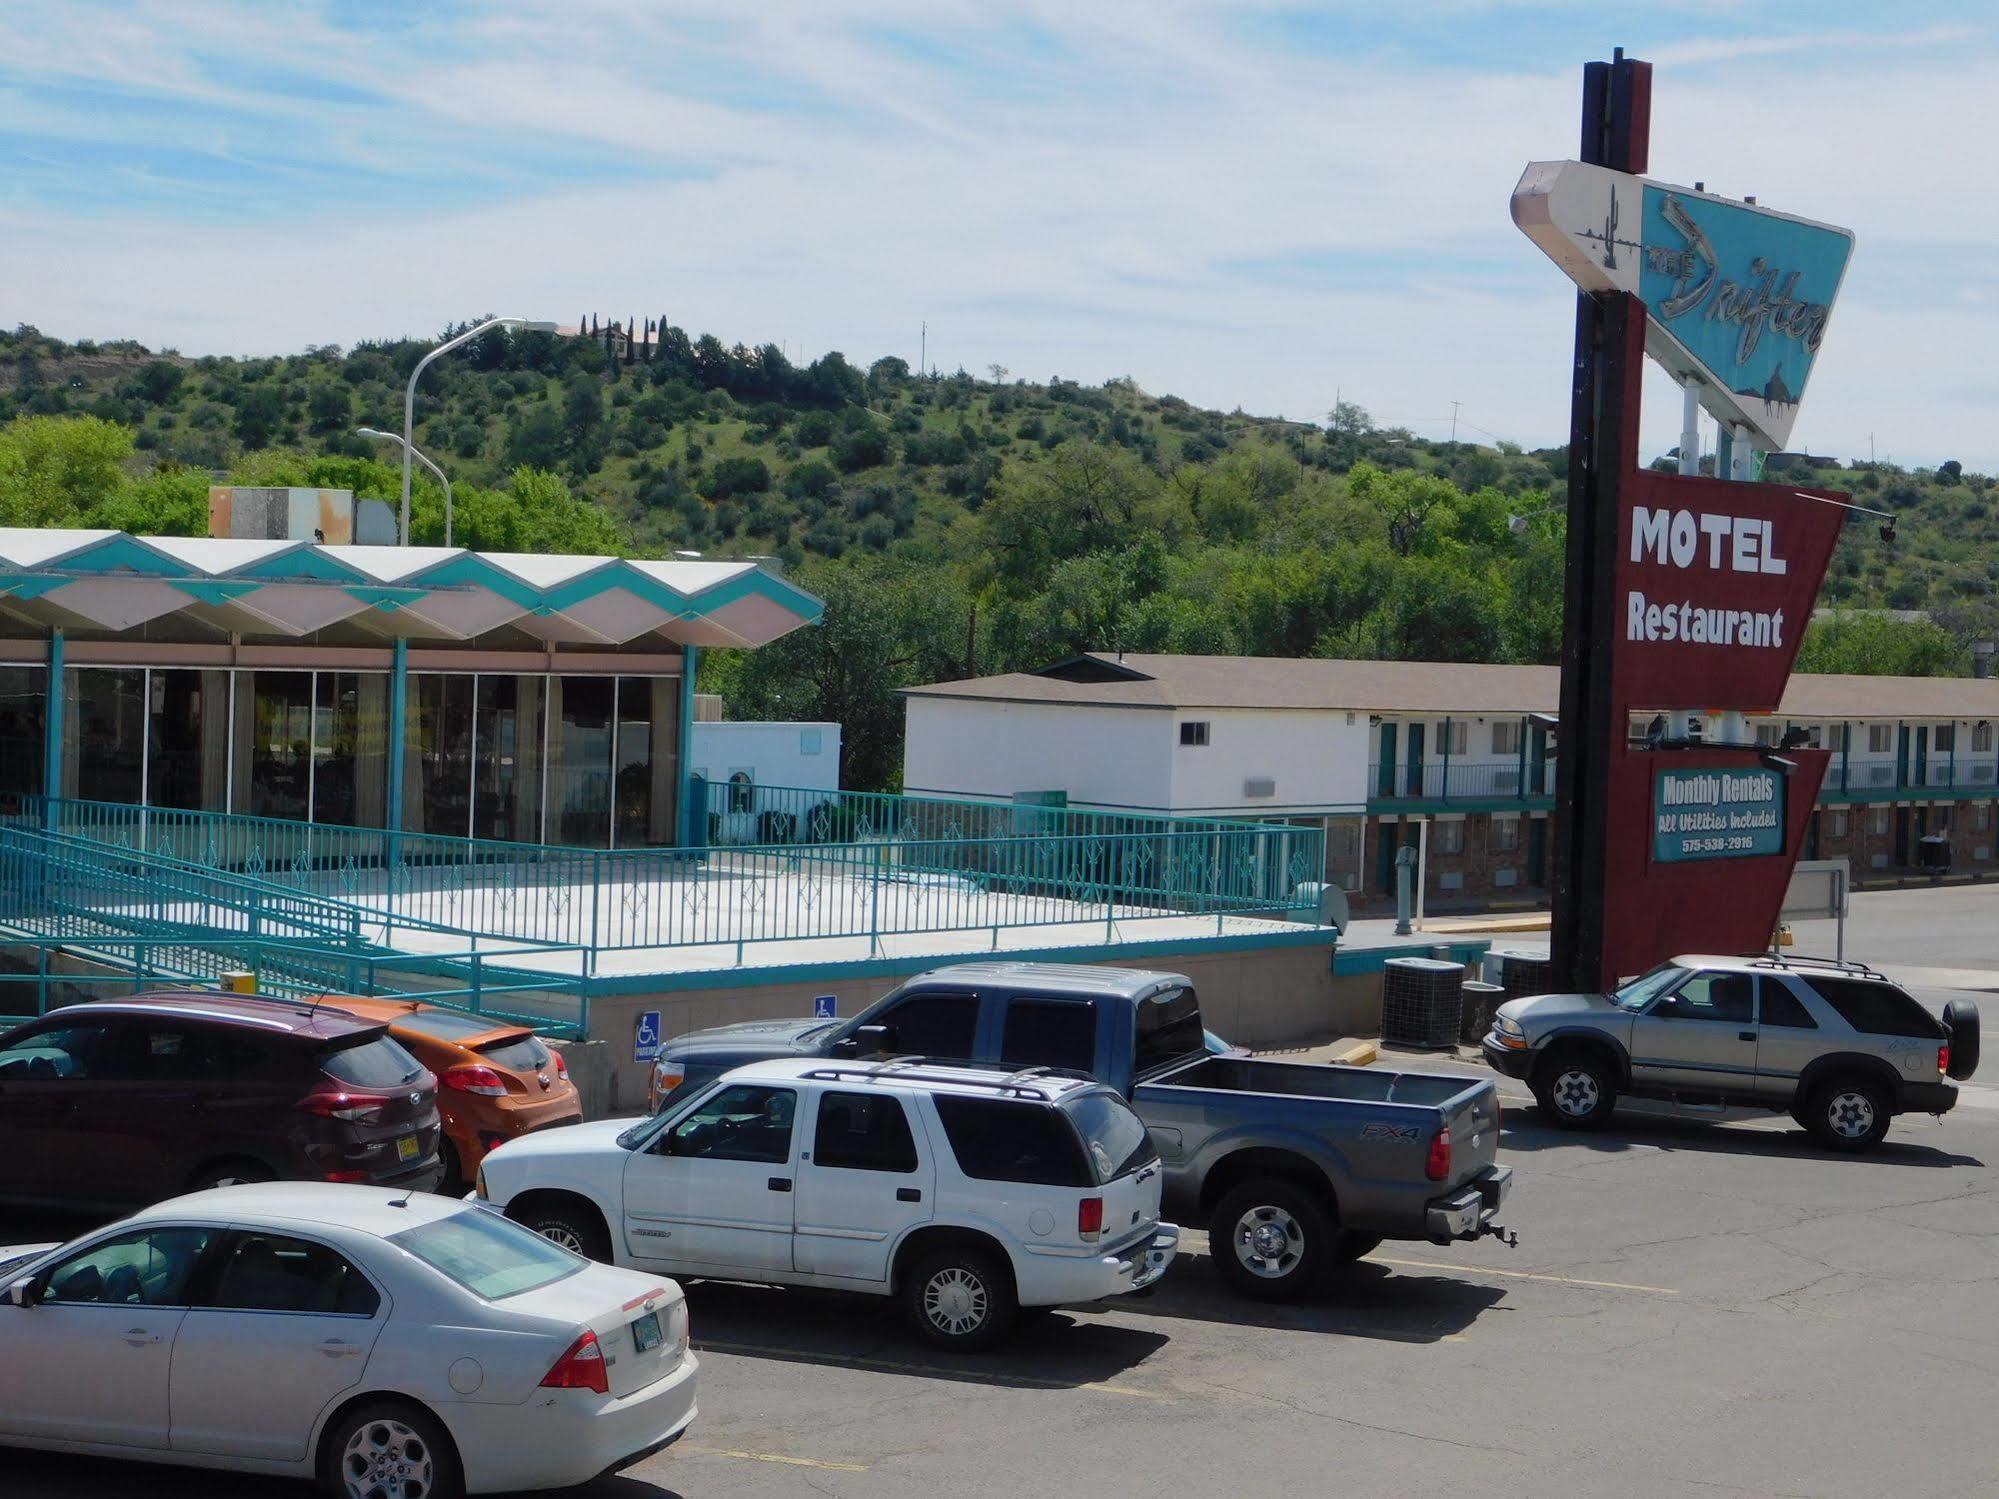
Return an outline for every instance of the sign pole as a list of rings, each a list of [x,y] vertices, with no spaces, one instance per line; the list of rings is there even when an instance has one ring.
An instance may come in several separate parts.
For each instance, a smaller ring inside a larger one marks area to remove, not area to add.
[[[1551,831],[1551,976],[1555,988],[1594,991],[1603,987],[1604,920],[1613,743],[1622,726],[1613,724],[1612,661],[1617,629],[1615,594],[1620,482],[1635,467],[1646,316],[1644,306],[1625,292],[1578,293],[1567,509],[1567,584],[1561,665],[1560,730]],[[1611,63],[1595,62],[1585,67],[1580,159],[1585,163],[1641,176],[1648,167],[1651,66],[1624,57],[1620,48]],[[1635,242],[1637,225],[1624,230]]]

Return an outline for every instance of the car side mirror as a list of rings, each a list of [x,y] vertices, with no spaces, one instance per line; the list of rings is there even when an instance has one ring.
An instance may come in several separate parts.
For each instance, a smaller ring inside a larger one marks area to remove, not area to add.
[[[16,1282],[7,1289],[6,1299],[11,1305],[25,1309],[35,1307],[40,1299],[34,1277],[29,1277]]]
[[[886,1055],[893,1051],[897,1042],[897,1030],[893,1025],[871,1024],[859,1027],[854,1034],[858,1054],[867,1056]]]

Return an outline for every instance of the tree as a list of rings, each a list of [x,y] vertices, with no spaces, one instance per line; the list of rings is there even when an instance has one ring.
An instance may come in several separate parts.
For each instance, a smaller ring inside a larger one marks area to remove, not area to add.
[[[891,444],[887,434],[879,428],[868,425],[850,431],[840,438],[831,451],[834,464],[843,472],[852,473],[889,462],[892,454]]]
[[[16,418],[0,430],[0,525],[36,527],[77,525],[117,494],[124,481],[123,465],[134,455],[130,430],[92,416],[68,417],[30,415]]]
[[[1969,663],[1968,651],[1958,639],[1930,619],[1907,620],[1874,610],[1843,610],[1814,617],[1806,629],[1794,669],[1800,672],[1864,675],[1947,676],[1967,674]]]
[[[1171,542],[1186,530],[1187,508],[1183,497],[1164,494],[1160,478],[1129,450],[1072,439],[1051,450],[1041,463],[1007,472],[981,511],[982,528],[990,547],[989,566],[1015,587],[1039,587],[1059,559],[1095,552],[1117,551],[1136,540],[1140,526],[1149,527]]]
[[[269,445],[279,433],[285,419],[285,403],[281,390],[273,384],[260,382],[244,390],[235,404],[235,432],[240,442],[247,448],[261,448]]]

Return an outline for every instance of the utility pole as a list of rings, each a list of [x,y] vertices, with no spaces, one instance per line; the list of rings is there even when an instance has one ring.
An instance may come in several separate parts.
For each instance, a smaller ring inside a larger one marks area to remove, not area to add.
[[[927,320],[924,320],[921,325],[919,366],[918,371],[919,377],[927,376]]]
[[[1454,399],[1451,403],[1452,409],[1450,436],[1451,443],[1455,444],[1458,414],[1461,403]]]

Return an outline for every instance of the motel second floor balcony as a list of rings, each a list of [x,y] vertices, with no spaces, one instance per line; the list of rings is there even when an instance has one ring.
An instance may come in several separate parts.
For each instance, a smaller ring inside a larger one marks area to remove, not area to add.
[[[1464,759],[1434,758],[1371,763],[1368,770],[1367,797],[1370,811],[1475,810],[1544,810],[1552,806],[1556,765],[1552,758]]]

